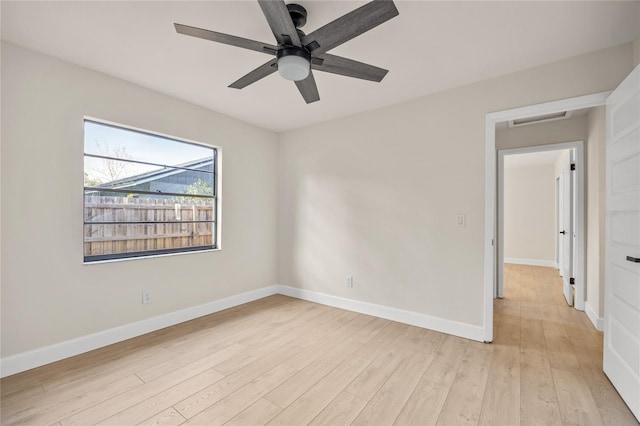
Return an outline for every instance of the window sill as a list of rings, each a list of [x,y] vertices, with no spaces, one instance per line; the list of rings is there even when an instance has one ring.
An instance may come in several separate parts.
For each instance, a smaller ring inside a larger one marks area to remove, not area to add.
[[[114,259],[110,259],[91,261],[83,261],[83,265],[90,265],[110,263],[128,261],[150,259],[173,256],[190,255],[205,253],[216,252],[221,251],[221,247],[209,249],[194,251],[190,251],[171,253],[158,254],[152,255],[138,256],[122,258]]]

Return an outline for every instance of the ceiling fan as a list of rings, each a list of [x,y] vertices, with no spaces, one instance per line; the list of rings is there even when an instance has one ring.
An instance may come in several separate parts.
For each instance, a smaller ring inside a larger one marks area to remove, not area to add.
[[[287,5],[281,0],[257,0],[276,39],[278,45],[273,45],[226,34],[175,23],[175,28],[178,33],[261,52],[275,57],[231,84],[231,88],[241,89],[273,73],[277,70],[283,78],[294,81],[307,104],[320,100],[317,87],[311,69],[372,81],[380,82],[389,71],[378,67],[326,53],[328,51],[358,36],[398,15],[398,11],[392,0],[375,0],[360,7],[327,24],[307,35],[299,29],[307,22],[307,10],[300,5],[292,3]]]

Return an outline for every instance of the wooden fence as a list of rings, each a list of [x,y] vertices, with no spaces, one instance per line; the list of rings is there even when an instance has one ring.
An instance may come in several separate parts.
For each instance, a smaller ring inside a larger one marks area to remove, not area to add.
[[[214,229],[213,219],[213,208],[210,200],[185,198],[180,200],[118,197],[86,195],[84,207],[84,256],[102,255],[142,251],[212,245]],[[148,223],[120,224],[124,222],[170,222],[146,224]],[[107,224],[90,222],[115,222]],[[197,223],[188,221],[210,221]]]

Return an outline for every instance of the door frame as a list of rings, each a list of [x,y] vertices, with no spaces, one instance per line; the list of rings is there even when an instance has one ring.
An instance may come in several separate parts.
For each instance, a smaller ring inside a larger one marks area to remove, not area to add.
[[[560,208],[561,204],[563,204],[562,193],[561,189],[563,184],[562,175],[558,175],[555,179],[555,229],[556,235],[555,242],[555,266],[561,276],[562,266],[563,246],[559,237],[560,227],[560,223],[563,222],[563,216],[561,221],[561,216],[564,212]]]
[[[484,299],[483,320],[484,338],[486,342],[493,342],[493,305],[495,289],[497,282],[496,271],[497,267],[496,258],[495,232],[497,227],[496,203],[497,181],[497,156],[495,144],[495,127],[496,123],[517,119],[605,105],[607,99],[611,91],[592,94],[517,108],[489,113],[485,115],[485,185],[484,192],[485,196],[484,265],[483,293]]]
[[[585,302],[586,253],[585,188],[585,173],[586,163],[584,159],[584,141],[576,141],[568,142],[498,150],[498,177],[497,242],[497,274],[496,297],[502,298],[504,294],[504,157],[508,155],[571,149],[575,150],[576,175],[574,181],[575,197],[572,197],[574,225],[571,229],[576,231],[574,235],[574,263],[575,267],[573,273],[575,280],[575,292],[574,305],[575,309],[583,311]]]

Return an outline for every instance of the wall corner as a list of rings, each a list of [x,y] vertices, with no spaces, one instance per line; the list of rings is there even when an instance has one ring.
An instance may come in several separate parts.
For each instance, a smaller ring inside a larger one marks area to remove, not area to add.
[[[640,33],[639,31],[633,42],[633,66],[634,68],[639,65],[640,65]]]

